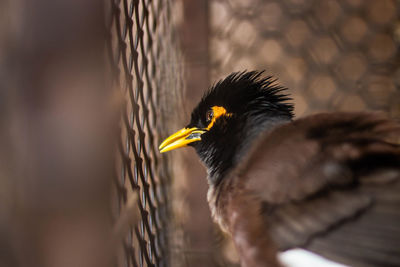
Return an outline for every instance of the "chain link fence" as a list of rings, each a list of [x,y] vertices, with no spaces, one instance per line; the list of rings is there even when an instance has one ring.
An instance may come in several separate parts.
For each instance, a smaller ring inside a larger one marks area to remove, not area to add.
[[[174,40],[174,29],[171,15],[172,1],[156,0],[131,0],[111,0],[109,26],[111,40],[109,49],[117,90],[121,90],[124,106],[121,125],[121,138],[118,145],[119,149],[119,155],[117,161],[117,175],[115,180],[117,200],[114,208],[116,221],[121,220],[125,212],[133,214],[136,208],[139,208],[137,220],[130,221],[129,225],[135,225],[122,230],[123,244],[118,260],[118,266],[169,266],[170,261],[169,252],[169,240],[168,233],[170,224],[170,173],[166,157],[160,157],[157,147],[160,142],[159,134],[168,132],[171,113],[182,89],[181,73],[177,70],[178,55]]]
[[[268,0],[211,0],[211,60],[212,80],[232,71],[246,69],[265,69],[279,79],[279,82],[290,89],[296,104],[296,116],[324,110],[384,110],[394,116],[400,115],[400,76],[398,47],[400,38],[399,16],[400,4],[395,0],[343,0],[325,0],[321,1],[309,0],[286,0],[282,1]]]

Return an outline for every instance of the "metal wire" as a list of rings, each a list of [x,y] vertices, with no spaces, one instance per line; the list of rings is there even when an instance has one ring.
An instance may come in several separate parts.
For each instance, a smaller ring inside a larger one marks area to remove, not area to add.
[[[399,2],[394,0],[371,1],[339,0],[325,0],[321,1],[309,0],[244,0],[212,0],[211,5],[211,55],[213,80],[232,71],[247,69],[266,69],[268,74],[272,74],[279,79],[280,83],[290,88],[296,103],[296,115],[302,115],[324,110],[362,110],[369,109],[384,110],[394,116],[399,115],[399,83],[399,54],[397,50],[399,39]]]
[[[118,261],[118,266],[169,266],[168,239],[168,222],[169,216],[168,197],[169,183],[167,165],[159,157],[157,147],[159,140],[157,134],[162,126],[163,121],[159,119],[160,103],[161,92],[166,90],[168,84],[174,83],[174,88],[180,88],[178,73],[173,77],[167,74],[168,63],[170,54],[175,52],[172,35],[174,31],[170,17],[171,2],[162,0],[111,0],[110,39],[110,54],[117,84],[126,100],[122,118],[121,137],[119,141],[118,174],[116,181],[118,200],[117,211],[124,207],[131,195],[138,193],[138,205],[140,212],[140,219],[138,224],[129,230],[123,241],[123,249]]]

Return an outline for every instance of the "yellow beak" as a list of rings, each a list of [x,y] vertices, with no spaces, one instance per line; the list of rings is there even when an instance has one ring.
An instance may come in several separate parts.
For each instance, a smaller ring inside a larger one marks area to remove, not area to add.
[[[159,147],[160,152],[162,153],[182,147],[186,146],[190,143],[198,141],[202,140],[201,139],[200,135],[204,133],[207,131],[194,127],[192,128],[184,128],[180,130],[173,134],[163,141]]]

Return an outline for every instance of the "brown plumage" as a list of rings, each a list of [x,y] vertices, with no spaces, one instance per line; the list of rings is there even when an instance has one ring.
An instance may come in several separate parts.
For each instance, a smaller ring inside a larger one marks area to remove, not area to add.
[[[217,188],[210,188],[209,199],[213,216],[223,229],[232,235],[242,260],[243,266],[266,266],[267,261],[276,264],[276,251],[298,247],[302,247],[347,264],[357,266],[398,266],[400,262],[400,148],[383,140],[400,131],[400,126],[377,114],[369,113],[327,113],[307,117],[281,126],[261,136],[255,143],[251,151],[239,166],[232,170]]]
[[[238,84],[245,93],[251,90],[271,90],[270,78],[260,79],[260,73],[252,72],[235,74],[228,77],[229,83],[220,82],[206,96],[195,111],[188,128],[204,129],[200,139],[191,142],[209,170],[209,188],[208,199],[213,217],[223,230],[230,234],[238,250],[242,267],[280,266],[276,256],[277,252],[298,247],[307,249],[339,262],[353,266],[400,266],[400,146],[389,141],[400,136],[400,125],[379,113],[326,113],[310,116],[292,121],[290,106],[286,106],[288,113],[273,113],[276,108],[285,108],[280,103],[288,100],[285,95],[278,94],[284,89],[274,86],[275,104],[269,96],[270,104],[251,102],[246,108],[246,97],[241,98],[241,107],[236,109],[229,105],[233,100],[226,97],[218,102],[213,99],[215,90],[225,89],[228,96]],[[198,118],[203,115],[202,105],[211,107],[218,106],[226,107],[228,116],[222,115],[214,121],[211,129],[204,130],[207,123]],[[185,135],[186,140],[195,139],[190,135]],[[250,111],[258,108],[262,110],[255,113]],[[235,149],[227,148],[230,143]],[[236,138],[229,136],[235,132]]]

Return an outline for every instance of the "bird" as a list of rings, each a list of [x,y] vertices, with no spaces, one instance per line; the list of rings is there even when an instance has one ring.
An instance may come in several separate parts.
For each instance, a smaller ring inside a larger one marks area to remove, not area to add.
[[[242,71],[233,73],[211,86],[193,111],[188,125],[165,139],[158,148],[162,153],[186,146],[194,148],[207,170],[207,179],[209,186],[207,197],[213,220],[232,238],[238,253],[242,267],[282,266],[277,257],[279,252],[300,248],[316,253],[328,259],[351,266],[400,266],[400,146],[397,142],[400,132],[399,123],[380,112],[327,112],[294,118],[294,106],[287,88],[280,85],[276,79],[262,71]]]

